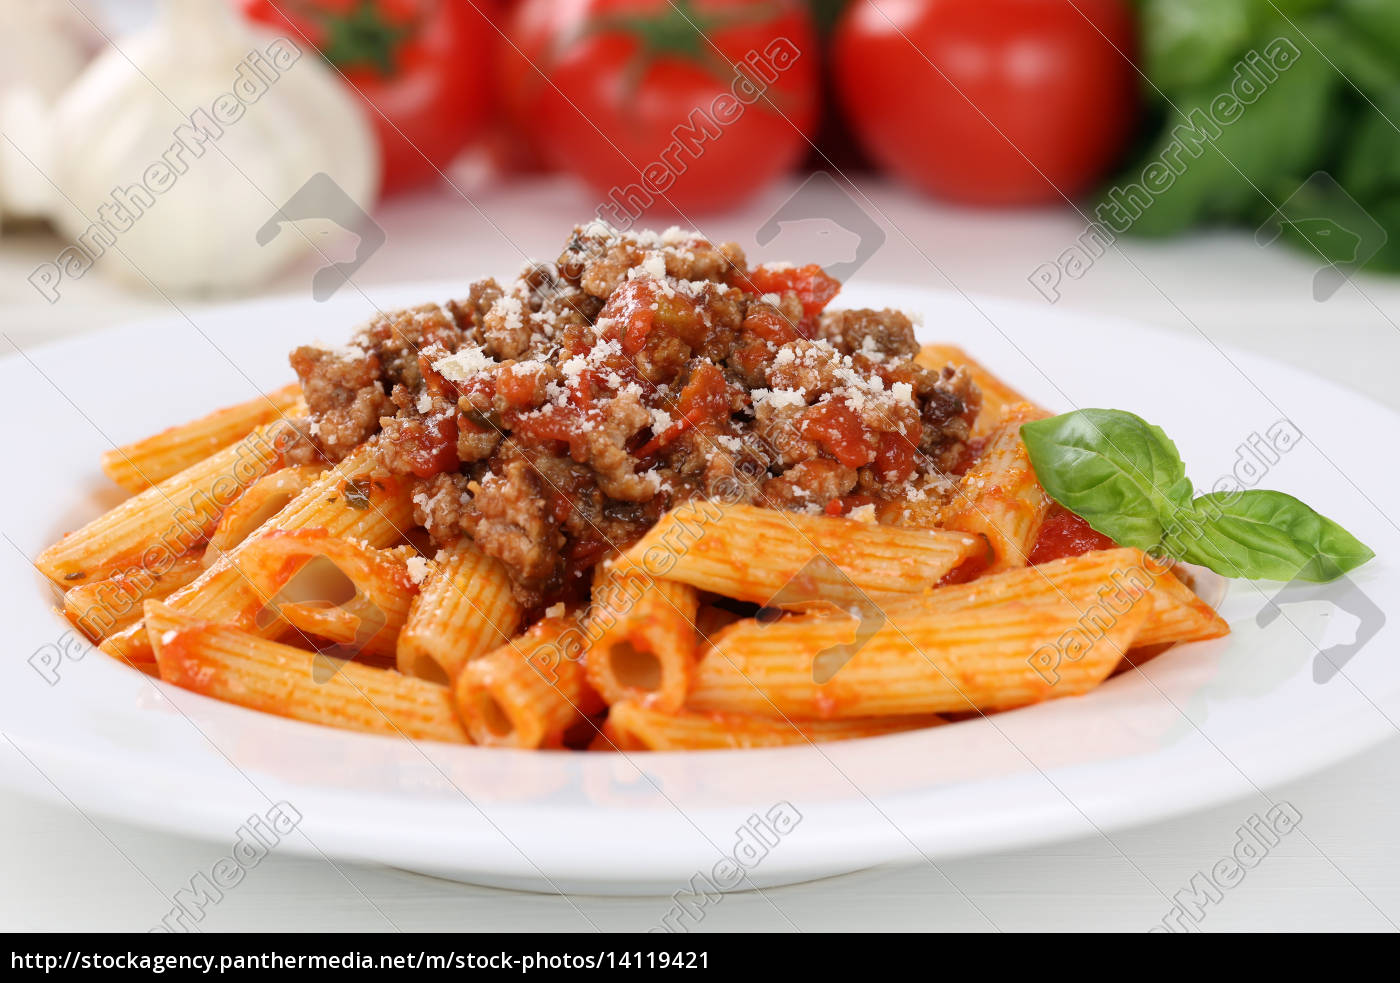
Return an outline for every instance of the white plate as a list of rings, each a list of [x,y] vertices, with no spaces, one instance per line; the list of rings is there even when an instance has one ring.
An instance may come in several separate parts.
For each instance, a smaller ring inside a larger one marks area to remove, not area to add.
[[[243,710],[160,684],[93,653],[63,662],[52,686],[30,663],[31,653],[62,643],[69,626],[53,609],[54,594],[28,563],[41,548],[116,500],[97,467],[100,451],[290,379],[284,354],[298,342],[341,340],[370,311],[366,299],[344,292],[326,305],[299,297],[228,307],[197,316],[198,327],[179,317],[114,330],[0,361],[0,381],[12,407],[4,429],[10,473],[0,492],[0,523],[11,543],[0,555],[10,656],[0,664],[0,724],[54,791],[89,812],[231,845],[247,817],[286,800],[304,819],[278,849],[342,860],[375,861],[473,882],[545,890],[671,894],[737,851],[748,870],[738,889],[793,882],[893,861],[920,862],[1114,830],[1254,794],[1249,812],[1268,808],[1260,791],[1330,764],[1394,733],[1400,707],[1399,619],[1363,621],[1367,641],[1330,683],[1313,682],[1318,647],[1347,639],[1354,623],[1320,592],[1300,599],[1264,628],[1255,619],[1278,585],[1233,584],[1222,610],[1236,630],[1227,640],[1180,647],[1088,695],[928,731],[842,744],[766,751],[647,754],[526,753],[422,744],[338,732]],[[1270,467],[1261,484],[1290,491],[1340,521],[1375,549],[1379,558],[1353,576],[1353,593],[1388,608],[1400,594],[1400,530],[1380,510],[1395,510],[1400,418],[1365,399],[1277,363],[1122,322],[1068,316],[1041,308],[903,288],[849,288],[843,304],[903,307],[923,314],[926,340],[953,340],[1050,407],[1111,406],[1136,410],[1175,437],[1199,488],[1232,471],[1249,437],[1288,417],[1307,437]],[[762,849],[741,829],[786,802],[801,821]],[[432,284],[375,291],[374,302],[386,308],[457,294],[458,285]],[[7,776],[32,789],[36,775]]]

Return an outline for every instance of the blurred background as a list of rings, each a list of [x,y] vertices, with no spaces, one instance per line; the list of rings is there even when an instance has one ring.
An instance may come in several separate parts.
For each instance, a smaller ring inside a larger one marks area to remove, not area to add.
[[[1400,266],[1400,5],[1396,0],[0,0],[0,319],[17,345],[241,297],[302,291],[320,301],[344,287],[510,274],[528,257],[553,258],[572,224],[597,217],[621,227],[694,226],[762,258],[819,262],[846,278],[900,281],[1130,316],[1275,353],[1387,398],[1390,385],[1355,368],[1357,351],[1397,354],[1393,273]]]

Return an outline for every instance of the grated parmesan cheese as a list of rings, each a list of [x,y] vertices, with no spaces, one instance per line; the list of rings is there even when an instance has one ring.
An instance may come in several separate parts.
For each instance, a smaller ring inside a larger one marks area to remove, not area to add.
[[[872,524],[877,522],[876,517],[875,506],[872,504],[865,504],[852,509],[847,515],[847,517],[859,522]]]
[[[647,253],[641,263],[628,271],[628,279],[636,279],[645,276],[655,280],[663,280],[666,275],[666,266],[664,256],[659,252],[652,251]]]
[[[495,359],[485,353],[481,346],[472,346],[461,349],[455,353],[436,360],[432,364],[433,369],[450,381],[460,383],[468,381],[476,374],[489,369],[498,364]]]
[[[779,389],[774,389],[769,394],[766,401],[775,407],[780,408],[788,406],[806,407],[806,401],[805,390]]]

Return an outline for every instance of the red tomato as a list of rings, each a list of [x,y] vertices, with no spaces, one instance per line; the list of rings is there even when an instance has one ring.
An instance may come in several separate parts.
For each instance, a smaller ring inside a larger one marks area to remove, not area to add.
[[[622,226],[646,212],[690,214],[722,209],[743,200],[800,160],[816,120],[819,60],[809,15],[799,0],[525,0],[511,19],[500,67],[503,94],[515,131],[528,132],[546,160],[584,180],[604,203],[599,215]]]
[[[1057,559],[1076,556],[1095,550],[1113,549],[1117,546],[1112,539],[1092,529],[1087,522],[1074,513],[1057,504],[1052,504],[1039,532],[1028,560],[1031,566]]]
[[[281,0],[240,0],[247,18],[274,29],[299,44],[313,44],[360,95],[384,156],[381,192],[387,194],[430,181],[488,126],[491,56],[498,33],[487,19],[496,0]]]
[[[1087,192],[1113,165],[1133,132],[1138,78],[1133,66],[1135,34],[1131,12],[1124,0],[854,0],[840,21],[833,49],[837,82],[845,113],[867,152],[887,169],[926,192],[958,202],[985,205],[1027,205],[1055,202]]]

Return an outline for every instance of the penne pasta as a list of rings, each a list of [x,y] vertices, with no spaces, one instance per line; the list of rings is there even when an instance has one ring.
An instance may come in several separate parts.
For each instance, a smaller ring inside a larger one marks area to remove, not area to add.
[[[941,523],[945,528],[981,535],[990,546],[989,572],[1025,566],[1051,502],[1035,474],[1019,431],[1022,424],[1044,416],[1043,411],[1024,403],[1008,409],[1002,421],[989,437],[984,453],[974,462],[962,479],[955,497],[945,508]]]
[[[103,471],[119,486],[133,493],[139,492],[201,461],[250,434],[256,427],[271,423],[283,417],[296,417],[306,413],[299,385],[292,384],[236,405],[224,408],[207,415],[104,453],[101,460]]]
[[[145,620],[162,679],[183,688],[252,709],[326,726],[420,740],[466,743],[466,735],[453,710],[449,688],[387,670],[345,662],[252,635],[228,626],[203,623],[159,602],[147,602]]]
[[[223,512],[257,479],[281,466],[284,450],[296,433],[282,423],[261,426],[234,444],[141,492],[46,549],[35,562],[39,570],[63,588],[108,577],[119,571],[139,567],[155,569],[205,542]]]
[[[430,566],[397,643],[396,660],[400,672],[446,684],[455,678],[467,661],[507,644],[519,627],[523,612],[513,595],[508,574],[499,561],[482,553],[466,539],[439,551]]]
[[[624,561],[654,578],[672,580],[737,599],[773,606],[799,606],[820,600],[841,605],[861,602],[867,594],[918,592],[934,585],[953,569],[986,546],[980,538],[966,533],[886,526],[737,505],[698,502],[671,510],[637,543],[624,554]]]
[[[636,568],[622,568],[602,564],[595,573],[592,602],[586,629],[593,640],[585,660],[587,680],[608,704],[630,699],[664,710],[678,710],[682,706],[693,674],[697,643],[696,619],[699,603],[698,591],[686,583],[652,579]]]
[[[979,388],[982,399],[981,410],[974,421],[971,435],[974,439],[987,436],[1000,425],[1008,409],[1019,404],[1033,404],[959,347],[951,344],[931,344],[923,346],[914,360],[926,368],[936,371],[947,365],[963,366]]]
[[[194,580],[203,569],[203,559],[197,551],[174,558],[162,568],[150,569],[139,567],[118,573],[108,579],[78,586],[67,591],[64,596],[65,615],[93,641],[99,642],[141,620],[143,603],[148,599],[160,600]]]
[[[141,618],[106,637],[97,645],[98,649],[111,657],[148,672],[154,664],[154,652],[150,646],[144,622],[144,603]]]
[[[303,465],[283,468],[265,475],[253,482],[222,515],[207,545],[204,556],[205,566],[210,565],[222,554],[232,549],[284,508],[325,471],[322,465]]]
[[[1104,680],[1132,644],[1147,613],[1145,606],[1133,604],[1108,627],[1080,625],[1077,613],[1062,604],[1013,602],[982,609],[975,608],[925,612],[898,612],[869,624],[843,617],[789,617],[770,625],[748,619],[724,630],[700,661],[687,705],[689,709],[799,718],[832,718],[1010,709],[1048,699],[1083,694]]]
[[[577,628],[571,620],[555,618],[540,622],[520,637],[465,664],[454,685],[454,697],[459,714],[475,744],[522,748],[539,748],[557,740],[581,715],[585,684],[582,666],[568,649],[568,640]]]
[[[417,591],[403,560],[394,554],[327,534],[321,529],[271,530],[250,542],[236,560],[238,568],[265,602],[247,628],[267,637],[279,633],[279,618],[294,628],[339,644],[338,657],[351,658],[362,653],[372,656],[392,655]]]
[[[201,620],[232,624],[244,630],[266,633],[280,626],[278,622],[259,628],[255,619],[271,597],[244,568],[239,556],[257,536],[276,530],[319,529],[329,538],[357,541],[369,547],[385,547],[397,542],[412,522],[412,504],[407,483],[402,478],[375,476],[375,451],[372,441],[329,469],[248,540],[213,563],[198,579],[167,598],[172,607]],[[137,662],[150,661],[151,651],[143,635],[138,632],[111,647],[109,654]]]
[[[1111,620],[1135,592],[1141,592],[1137,603],[1146,609],[1145,620],[1133,644],[1139,646],[1200,641],[1228,635],[1229,625],[1210,606],[1177,578],[1168,566],[1160,564],[1141,551],[1127,548],[1094,552],[985,576],[966,584],[946,586],[912,598],[894,600],[884,608],[893,617],[908,611],[929,612],[959,608],[986,609],[1012,601],[1060,603],[1078,612],[1082,619]]]
[[[935,726],[943,722],[937,715],[898,716],[825,720],[786,720],[779,718],[692,711],[668,712],[629,700],[611,705],[603,736],[620,750],[707,750],[776,747],[822,743],[885,735]]]

